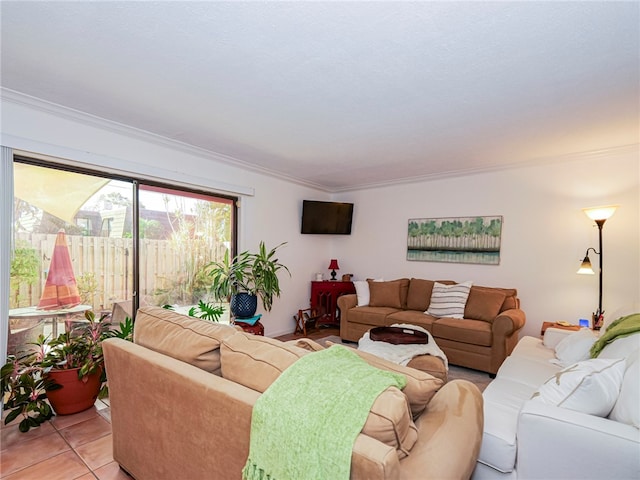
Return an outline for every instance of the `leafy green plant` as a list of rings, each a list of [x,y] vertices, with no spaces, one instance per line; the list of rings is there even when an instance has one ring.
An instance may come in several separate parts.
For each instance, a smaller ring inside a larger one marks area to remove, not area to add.
[[[278,275],[279,271],[284,270],[291,275],[287,267],[281,263],[276,256],[277,249],[286,244],[286,241],[267,251],[264,242],[260,242],[259,247],[255,254],[245,250],[230,260],[228,250],[222,262],[213,262],[208,265],[208,269],[211,280],[211,292],[218,301],[224,300],[228,301],[232,295],[243,292],[259,296],[266,311],[271,311],[274,296],[279,297],[281,292]]]
[[[188,314],[189,316],[215,322],[218,322],[223,313],[225,309],[222,305],[216,305],[212,303],[200,300],[197,306],[193,306],[189,309]],[[163,305],[163,308],[171,310],[175,310],[172,305]]]
[[[133,323],[129,317],[116,329],[112,329],[107,314],[96,320],[93,311],[87,311],[84,316],[88,322],[77,325],[47,343],[47,339],[42,334],[25,352],[9,356],[6,363],[0,370],[0,388],[5,397],[4,410],[11,410],[5,419],[5,425],[16,419],[20,415],[24,416],[19,425],[19,431],[26,432],[32,427],[37,427],[53,416],[53,412],[46,400],[46,392],[62,388],[47,375],[51,370],[61,370],[78,368],[78,379],[83,380],[92,373],[101,372],[101,389],[100,396],[104,397],[108,391],[102,347],[102,340],[113,337],[132,339]]]
[[[20,287],[23,285],[33,285],[39,279],[41,262],[38,251],[30,246],[27,242],[19,241],[16,248],[14,250],[10,268],[10,287],[13,294],[11,299],[12,307],[20,307]]]

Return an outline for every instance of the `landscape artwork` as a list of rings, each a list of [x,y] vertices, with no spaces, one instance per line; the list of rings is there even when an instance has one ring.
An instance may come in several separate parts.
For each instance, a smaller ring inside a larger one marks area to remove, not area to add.
[[[451,263],[468,263],[490,265],[499,265],[500,259],[501,233],[503,220],[503,216],[477,216],[473,217],[431,218],[408,219],[407,252],[407,260],[412,261],[446,262]]]

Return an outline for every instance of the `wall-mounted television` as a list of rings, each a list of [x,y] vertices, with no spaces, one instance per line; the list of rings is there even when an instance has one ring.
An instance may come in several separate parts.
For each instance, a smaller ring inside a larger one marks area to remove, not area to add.
[[[307,200],[303,200],[301,231],[302,234],[324,234],[347,235],[351,233],[353,210],[353,203],[330,202]]]

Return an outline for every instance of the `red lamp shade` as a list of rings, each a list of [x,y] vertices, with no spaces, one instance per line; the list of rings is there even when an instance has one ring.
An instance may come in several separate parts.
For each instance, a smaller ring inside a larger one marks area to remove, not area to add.
[[[336,280],[336,270],[339,270],[338,262],[337,259],[331,259],[329,267],[328,268],[333,271],[331,271],[331,280],[334,281]]]

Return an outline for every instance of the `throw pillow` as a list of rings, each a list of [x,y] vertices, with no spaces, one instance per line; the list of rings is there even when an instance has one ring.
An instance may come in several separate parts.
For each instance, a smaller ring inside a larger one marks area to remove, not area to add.
[[[362,433],[378,440],[396,449],[399,458],[405,458],[417,440],[417,429],[411,415],[406,396],[396,387],[389,387],[377,397],[371,408],[363,428]]]
[[[408,381],[402,392],[407,397],[414,420],[423,412],[431,399],[435,394],[445,383],[442,378],[437,378],[425,372],[408,367],[393,363],[369,353],[354,349],[353,350],[370,365],[381,369],[397,373],[403,374]],[[326,341],[327,348],[334,343],[330,341]],[[352,347],[344,345],[347,349]]]
[[[282,372],[297,360],[311,351],[293,345],[289,345],[275,339],[241,332],[222,340],[220,348],[222,377],[262,393],[274,382]]]
[[[500,312],[506,296],[502,291],[481,287],[473,286],[470,290],[464,311],[464,318],[480,320],[491,322],[497,317]]]
[[[357,299],[357,306],[367,306],[369,303],[370,295],[369,286],[367,281],[354,281],[353,283],[356,291]]]
[[[563,338],[555,347],[556,361],[554,362],[562,366],[567,366],[577,362],[589,359],[591,347],[597,338],[593,331],[586,328],[572,333]]]
[[[638,350],[627,358],[627,367],[622,384],[619,396],[609,416],[610,419],[620,422],[628,424],[640,429],[640,383],[638,380],[640,377],[640,350]]]
[[[238,332],[238,328],[227,325],[206,321],[174,312],[160,307],[149,306],[140,308],[136,317],[134,333],[134,343],[185,362],[212,373],[219,375],[221,371],[220,348],[221,342],[226,338]]]
[[[452,285],[446,285],[436,282],[433,288],[431,299],[429,307],[425,313],[435,317],[464,318],[465,307],[469,294],[472,283],[471,281],[461,283]]]
[[[357,299],[357,306],[368,306],[370,299],[370,292],[368,280],[364,281],[354,281],[353,283],[356,291]],[[381,282],[384,280],[381,278],[377,279],[372,280],[377,282]]]
[[[532,396],[532,400],[543,403],[603,417],[608,416],[614,406],[619,395],[625,369],[625,359],[591,359],[576,363],[558,372],[544,383]]]
[[[401,297],[401,281],[397,280],[384,282],[379,282],[368,280],[370,295],[369,306],[376,307],[381,307],[402,308]]]

